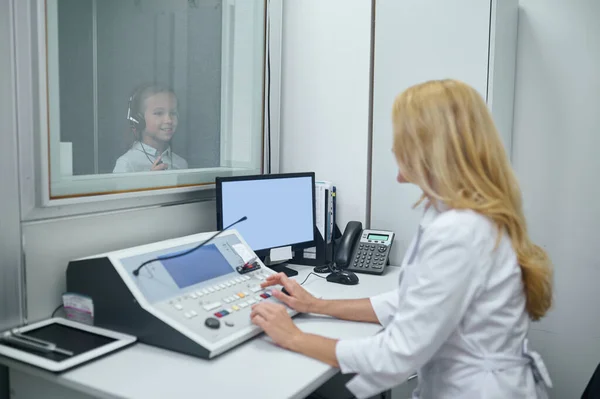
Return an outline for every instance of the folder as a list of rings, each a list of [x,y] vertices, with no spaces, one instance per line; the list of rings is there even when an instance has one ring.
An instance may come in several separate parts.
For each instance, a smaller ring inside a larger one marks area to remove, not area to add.
[[[328,181],[315,181],[315,209],[316,231],[320,237],[317,237],[316,244],[325,246],[322,248],[312,247],[304,250],[303,255],[304,259],[311,259],[317,261],[326,262],[329,251],[326,250],[332,243],[334,236],[336,201],[336,188],[334,184]]]

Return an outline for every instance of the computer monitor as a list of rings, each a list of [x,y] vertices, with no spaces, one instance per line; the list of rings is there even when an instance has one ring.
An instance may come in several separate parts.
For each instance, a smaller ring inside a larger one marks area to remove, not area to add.
[[[264,259],[273,248],[291,246],[292,252],[315,246],[315,228],[316,224],[315,207],[315,172],[294,173],[227,177],[216,177],[217,214],[217,226],[219,230],[242,217],[247,216],[247,220],[235,227],[258,256]],[[272,270],[284,272],[289,277],[298,273],[283,264],[269,266]]]

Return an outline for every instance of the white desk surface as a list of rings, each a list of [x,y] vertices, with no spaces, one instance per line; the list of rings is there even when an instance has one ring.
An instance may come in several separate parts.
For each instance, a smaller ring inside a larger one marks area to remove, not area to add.
[[[1,361],[9,366],[27,373],[50,379],[55,383],[101,398],[126,398],[130,399],[211,397],[235,398],[239,397],[269,399],[304,398],[337,373],[337,369],[315,360],[280,348],[272,344],[267,336],[262,334],[214,359],[206,360],[142,344],[136,345],[61,375],[55,375],[5,359]],[[344,299],[368,297],[397,288],[400,267],[386,267],[383,276],[359,274],[359,284],[354,286],[335,284],[315,276],[310,276],[304,286],[314,294],[326,299]],[[294,318],[297,325],[304,331],[334,338],[351,338],[375,335],[382,327],[374,324],[343,321],[321,316],[303,314]],[[301,282],[312,271],[312,267],[293,265],[300,273],[295,278]]]

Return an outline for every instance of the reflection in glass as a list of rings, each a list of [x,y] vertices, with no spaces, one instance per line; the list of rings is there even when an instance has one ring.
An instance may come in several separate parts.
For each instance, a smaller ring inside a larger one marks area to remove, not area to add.
[[[46,4],[48,118],[50,197],[55,197],[213,183],[215,175],[258,173],[262,170],[265,36],[266,0],[44,0]]]
[[[174,153],[171,147],[171,141],[176,132],[178,124],[178,113],[177,106],[178,102],[175,92],[168,87],[155,84],[146,84],[137,89],[130,98],[127,116],[134,141],[131,148],[123,155],[117,159],[113,173],[124,172],[156,171],[168,169],[187,169],[188,165],[186,160]]]

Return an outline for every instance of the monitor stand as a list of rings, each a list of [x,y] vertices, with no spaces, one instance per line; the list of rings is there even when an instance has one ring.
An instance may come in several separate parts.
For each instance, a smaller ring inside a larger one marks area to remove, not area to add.
[[[298,275],[298,272],[295,270],[287,267],[288,263],[278,263],[280,264],[271,265],[267,265],[267,267],[278,273],[281,272],[286,273],[284,274],[288,277],[292,277]]]

